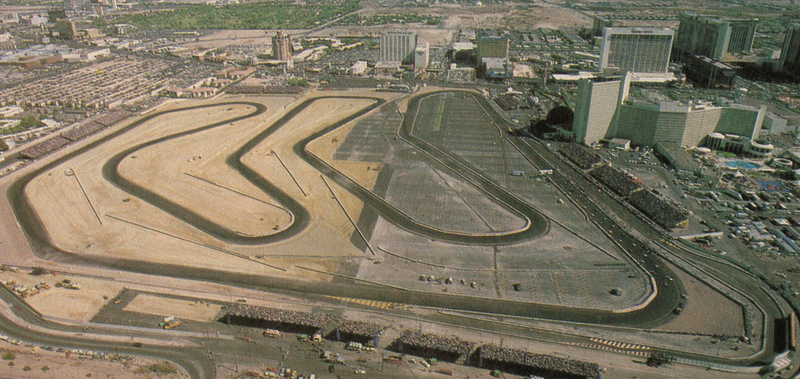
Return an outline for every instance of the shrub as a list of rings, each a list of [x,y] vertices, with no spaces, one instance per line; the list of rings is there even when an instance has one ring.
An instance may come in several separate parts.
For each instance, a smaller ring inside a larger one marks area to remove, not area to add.
[[[162,362],[154,364],[148,367],[148,371],[159,374],[173,374],[178,372],[177,367],[173,364],[167,361]]]

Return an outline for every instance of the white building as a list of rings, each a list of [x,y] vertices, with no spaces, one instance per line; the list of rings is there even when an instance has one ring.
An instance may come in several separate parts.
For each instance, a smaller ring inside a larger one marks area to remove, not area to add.
[[[631,77],[629,72],[619,80],[600,82],[589,79],[583,79],[579,81],[578,90],[578,98],[573,125],[573,130],[575,134],[575,140],[587,144],[593,144],[598,142],[602,139],[610,138],[614,133],[615,126],[618,121],[618,111],[621,104],[628,96]]]
[[[48,22],[48,18],[47,14],[34,14],[29,17],[29,23],[34,26],[39,26],[47,23]]]
[[[358,61],[348,70],[352,75],[359,76],[363,75],[365,74],[368,67],[367,62],[365,61]]]
[[[415,69],[420,70],[424,69],[428,66],[429,62],[429,52],[430,50],[429,43],[424,43],[426,44],[418,46],[415,50],[414,59],[415,65]]]
[[[766,158],[771,156],[774,149],[773,144],[761,144],[746,137],[735,135],[726,135],[715,132],[707,136],[706,144],[710,149],[725,151],[752,158]]]
[[[767,114],[765,106],[753,107],[737,104],[719,107],[707,102],[646,101],[629,99],[630,73],[621,80],[598,82],[583,78],[579,83],[578,94],[572,131],[575,140],[587,144],[618,138],[629,140],[633,146],[654,146],[658,144],[672,144],[677,146],[692,147],[703,145],[748,156],[765,156],[771,154],[772,147],[757,142]]]
[[[17,115],[23,113],[24,109],[20,107],[15,105],[10,106],[0,107],[0,118],[9,118]]]
[[[0,24],[4,24],[17,23],[19,22],[19,18],[17,13],[2,13],[4,14],[0,14]]]
[[[415,52],[416,44],[416,34],[412,31],[390,31],[380,36],[380,62],[394,62],[401,63],[410,55]]]
[[[670,57],[674,36],[674,31],[666,28],[646,27],[623,27],[619,28],[604,28],[600,53],[599,70],[613,69],[621,71],[628,71],[636,75],[666,75],[669,67]]]

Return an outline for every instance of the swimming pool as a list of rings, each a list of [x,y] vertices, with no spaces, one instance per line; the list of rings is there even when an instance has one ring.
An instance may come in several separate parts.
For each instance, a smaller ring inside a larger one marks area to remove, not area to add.
[[[741,160],[732,160],[724,163],[729,167],[740,169],[748,170],[752,170],[761,168],[761,165],[756,163],[749,162]]]

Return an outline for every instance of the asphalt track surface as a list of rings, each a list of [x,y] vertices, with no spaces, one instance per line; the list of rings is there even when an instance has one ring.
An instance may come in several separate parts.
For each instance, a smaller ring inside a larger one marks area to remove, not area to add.
[[[357,283],[347,280],[339,280],[332,283],[311,283],[282,277],[225,272],[209,268],[197,268],[135,260],[104,257],[89,257],[60,249],[52,243],[41,221],[24,193],[25,186],[35,177],[60,164],[132,129],[153,118],[181,110],[171,110],[154,113],[47,164],[23,176],[9,188],[8,197],[14,211],[35,253],[43,258],[68,263],[100,266],[143,273],[234,284],[263,289],[314,293],[445,308],[591,323],[633,326],[650,326],[667,318],[677,301],[675,296],[664,296],[661,291],[647,307],[632,312],[616,313],[610,311],[539,304],[502,299],[492,299],[409,290],[388,286]],[[189,211],[131,182],[122,181],[114,182],[121,188],[211,234],[247,244],[272,242],[295,235],[307,225],[308,211],[265,179],[242,164],[239,158],[315,101],[326,97],[306,100],[245,144],[226,160],[231,166],[286,208],[295,213],[295,224],[271,236],[257,237],[242,236],[194,215]],[[381,105],[381,101],[374,98],[367,98],[375,100],[374,104],[302,140],[294,146],[294,150],[309,163],[349,190],[390,221],[401,227],[421,234],[465,244],[476,243],[509,243],[540,235],[542,230],[531,227],[509,234],[476,236],[444,232],[416,222],[384,201],[335,170],[306,151],[305,146],[314,139],[355,119]],[[121,159],[136,150],[172,138],[176,138],[263,113],[265,109],[261,105],[247,102],[229,102],[181,109],[200,109],[204,107],[238,104],[254,106],[256,110],[251,114],[215,123],[143,143],[115,155],[103,166],[104,176],[113,182],[120,176],[114,172]],[[534,209],[490,183],[483,191],[494,194],[508,204],[518,205],[531,214],[524,214],[532,220],[543,217]],[[417,147],[437,157],[454,171],[464,166],[430,145],[419,143]],[[415,140],[409,133],[413,120],[405,119],[400,132],[410,139]],[[408,114],[413,114],[420,99],[416,98],[411,101]],[[472,178],[485,184],[485,178]],[[485,99],[481,99],[482,106],[486,106]]]
[[[146,344],[136,348],[129,342],[112,341],[93,338],[89,339],[83,336],[87,331],[78,325],[68,325],[54,322],[44,319],[24,302],[3,287],[0,291],[0,299],[8,305],[16,317],[32,325],[36,325],[40,328],[33,328],[19,325],[4,315],[0,315],[0,330],[12,338],[34,343],[43,346],[53,346],[71,349],[81,349],[150,358],[160,362],[166,360],[177,364],[186,370],[190,377],[197,379],[211,379],[216,377],[216,370],[215,363],[205,357],[202,351],[197,348],[179,348]],[[92,333],[98,335],[102,333],[111,333],[115,336],[138,338],[143,337],[139,333],[132,331],[124,332],[118,328],[108,329],[99,326],[93,328]],[[40,327],[61,333],[42,331]],[[148,333],[147,338],[159,338]]]
[[[516,231],[493,233],[461,233],[443,230],[421,223],[386,201],[375,193],[357,183],[306,149],[307,144],[342,125],[336,124],[312,134],[294,145],[294,152],[319,171],[356,196],[363,202],[378,212],[380,216],[394,225],[416,234],[440,241],[469,245],[495,245],[508,244],[530,240],[543,235],[548,229],[548,221],[533,207],[509,193],[473,170],[460,171],[465,166],[451,156],[415,137],[411,136],[410,132],[413,126],[413,118],[405,117],[400,129],[399,134],[417,148],[430,155],[454,173],[464,178],[497,202],[526,219],[526,225]],[[419,98],[412,99],[415,108],[418,104]]]
[[[333,97],[322,97],[304,101],[241,147],[226,159],[227,164],[295,215],[294,224],[272,235],[255,237],[241,235],[205,219],[141,186],[122,178],[117,171],[118,164],[127,156],[141,148],[259,115],[266,110],[263,105],[249,102],[228,102],[152,113],[131,124],[65,155],[23,176],[10,186],[7,195],[13,210],[33,250],[39,257],[69,264],[93,265],[142,273],[232,284],[265,290],[287,292],[295,295],[305,293],[350,297],[451,309],[503,314],[597,324],[637,327],[650,327],[664,322],[672,317],[671,312],[680,300],[681,287],[678,282],[665,288],[658,284],[658,293],[647,306],[633,311],[618,313],[610,311],[539,304],[501,299],[493,299],[425,292],[338,279],[331,283],[312,283],[286,278],[258,275],[225,272],[213,269],[161,264],[145,261],[99,257],[88,257],[62,250],[53,244],[44,226],[25,195],[25,186],[37,176],[156,117],[174,112],[235,104],[252,106],[256,109],[249,114],[145,142],[114,155],[103,166],[103,176],[115,185],[221,240],[244,245],[265,244],[285,239],[302,232],[308,225],[310,214],[301,204],[241,162],[241,157],[317,100]],[[533,207],[497,186],[464,161],[413,136],[413,118],[405,116],[398,133],[402,138],[474,184],[486,194],[528,218],[528,227],[513,232],[491,235],[469,235],[439,230],[418,222],[306,150],[308,143],[382,105],[383,99],[362,97],[376,101],[372,105],[305,138],[293,146],[294,152],[322,173],[358,197],[367,205],[398,227],[439,240],[464,244],[500,244],[528,240],[546,232],[547,222]],[[619,237],[619,243],[661,284],[671,273],[651,255],[644,255],[640,244],[614,222],[584,194],[578,184],[560,174],[556,177],[560,185],[572,188],[572,196],[580,200],[595,217],[592,222]],[[543,167],[550,164],[533,147],[516,138],[509,138],[514,145]],[[483,97],[473,96],[498,125],[508,126]],[[425,94],[412,98],[406,116],[414,114]]]

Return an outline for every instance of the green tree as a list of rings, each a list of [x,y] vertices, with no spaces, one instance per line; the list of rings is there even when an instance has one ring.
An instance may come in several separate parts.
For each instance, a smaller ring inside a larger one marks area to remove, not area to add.
[[[302,78],[291,78],[286,82],[291,86],[297,86],[306,87],[308,86],[308,82],[306,79]]]

